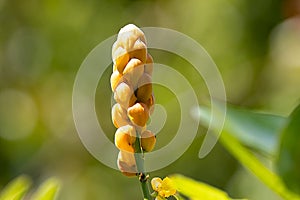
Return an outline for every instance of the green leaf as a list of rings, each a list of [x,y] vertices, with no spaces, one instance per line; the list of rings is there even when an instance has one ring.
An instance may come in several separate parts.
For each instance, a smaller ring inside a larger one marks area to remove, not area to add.
[[[31,199],[34,200],[52,200],[56,199],[56,196],[58,192],[60,187],[60,183],[58,179],[54,178],[49,178],[51,179],[47,179],[38,189],[33,195]]]
[[[288,189],[282,181],[279,176],[274,173],[271,171],[260,162],[248,149],[241,145],[239,141],[230,134],[224,131],[223,131],[220,138],[220,141],[225,148],[247,169],[253,173],[255,175],[266,185],[276,193],[283,198],[287,200],[300,200],[300,197],[295,194]]]
[[[300,194],[300,104],[293,112],[290,116],[289,121],[282,133],[282,135],[277,164],[278,171],[283,180],[288,187],[293,191]]]
[[[202,199],[209,200],[230,200],[229,196],[224,191],[220,190],[202,182],[198,182],[194,180],[178,174],[175,175],[169,176],[176,186],[178,191],[179,192],[187,197],[192,200],[204,200]]]
[[[246,144],[248,143],[241,136],[241,132],[244,132],[244,134],[249,135],[253,134],[259,143],[261,136],[264,141],[264,137],[268,138],[268,135],[272,135],[272,131],[274,131],[277,138],[279,138],[279,133],[280,127],[284,125],[286,120],[283,117],[282,119],[263,114],[255,113],[257,114],[250,114],[250,111],[243,111],[244,114],[234,115],[237,117],[232,117],[233,115],[230,107],[229,110],[228,115],[224,129],[221,134],[219,140],[222,144],[243,166],[250,171],[255,175],[266,185],[276,193],[283,198],[289,200],[300,200],[300,197],[288,189],[278,175],[277,175],[264,166],[254,155],[253,153],[241,144],[239,140]],[[205,109],[201,108],[200,111],[201,115],[203,115],[202,122],[207,125],[209,121],[206,119],[210,119],[210,114],[207,108]],[[255,141],[247,144],[254,147],[262,148],[264,147],[260,145],[256,145]],[[234,128],[231,124],[239,124],[240,129]],[[271,149],[274,155],[276,147],[275,143]],[[256,131],[260,134],[250,132],[252,131]],[[275,124],[276,120],[279,125]],[[258,120],[252,119],[256,117]],[[249,114],[249,117],[246,116]],[[249,120],[249,122],[245,121]],[[262,124],[259,122],[263,122]]]
[[[16,178],[9,183],[7,185],[0,193],[0,200],[21,200],[25,194],[28,190],[31,184],[31,182],[30,178],[24,175],[23,175]]]
[[[244,109],[239,108],[232,106],[227,106],[226,118],[224,128],[226,131],[238,138],[240,142],[265,154],[272,155],[276,155],[277,148],[279,143],[280,133],[282,129],[286,123],[287,119],[284,117],[263,113],[255,112]],[[210,112],[209,108],[205,107],[201,107],[198,113],[201,121],[206,125],[210,122]]]

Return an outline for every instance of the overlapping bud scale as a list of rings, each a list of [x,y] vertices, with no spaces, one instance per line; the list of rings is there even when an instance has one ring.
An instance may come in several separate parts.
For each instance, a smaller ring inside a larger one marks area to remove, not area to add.
[[[118,158],[118,166],[122,173],[128,176],[134,175],[137,173],[134,155],[135,150],[134,146],[137,137],[141,138],[140,143],[142,150],[146,152],[153,150],[156,140],[155,135],[150,131],[146,129],[146,124],[154,108],[154,97],[152,93],[152,83],[153,61],[152,57],[147,51],[147,45],[145,35],[139,28],[132,24],[128,24],[119,31],[117,39],[112,48],[113,72],[110,79],[111,88],[114,93],[114,98],[116,103],[112,108],[112,120],[115,127],[118,128],[115,134],[115,144],[120,151]],[[137,129],[139,132],[137,135]]]

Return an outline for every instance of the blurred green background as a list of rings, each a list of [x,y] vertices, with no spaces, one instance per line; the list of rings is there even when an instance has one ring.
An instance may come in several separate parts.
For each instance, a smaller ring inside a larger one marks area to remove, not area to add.
[[[62,200],[103,199],[141,199],[141,193],[136,178],[127,178],[119,172],[105,166],[92,157],[83,146],[78,137],[72,117],[72,88],[77,71],[87,54],[103,40],[117,33],[119,29],[128,23],[133,23],[140,27],[153,26],[175,29],[195,39],[206,49],[216,63],[222,75],[226,89],[228,102],[248,108],[287,116],[299,102],[300,68],[300,7],[298,0],[244,0],[178,1],[125,0],[119,1],[97,0],[26,0],[0,0],[0,189],[13,178],[21,174],[29,174],[37,185],[48,177],[54,176],[60,179],[63,185],[58,198]],[[245,171],[238,163],[221,145],[217,144],[211,153],[203,159],[198,159],[198,152],[206,129],[200,127],[195,141],[183,156],[166,168],[151,173],[151,176],[164,176],[175,173],[181,173],[220,188],[228,192],[231,197],[245,197],[251,199],[280,199],[251,174]],[[178,70],[188,78],[198,92],[199,103],[208,104],[209,98],[205,84],[200,77],[194,76],[190,66],[182,59],[168,53],[150,50],[156,62],[166,64]],[[178,106],[174,95],[155,85],[154,91],[158,103],[165,105],[169,116],[166,125],[158,137],[157,149],[167,143],[174,135],[178,126]],[[112,70],[109,67],[99,83],[96,99],[97,114],[109,138],[113,140],[114,129],[110,116],[110,98],[102,99],[111,95],[109,77]]]

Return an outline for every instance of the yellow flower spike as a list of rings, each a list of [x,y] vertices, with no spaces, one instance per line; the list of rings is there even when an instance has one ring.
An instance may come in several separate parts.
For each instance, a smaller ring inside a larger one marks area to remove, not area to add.
[[[144,72],[144,65],[141,60],[134,58],[129,61],[129,62],[126,66],[123,72],[123,75],[128,81],[129,79],[134,89],[138,88],[137,87],[138,80],[140,79]]]
[[[125,82],[121,82],[116,88],[114,94],[114,98],[116,101],[118,103],[124,108],[126,109],[131,106],[134,100],[132,96],[134,95],[134,92],[132,86]]]
[[[119,127],[125,126],[131,123],[130,122],[130,121],[127,115],[127,110],[122,107],[119,103],[116,103],[112,108],[112,119],[113,123],[116,128],[121,128]]]
[[[117,163],[118,167],[122,173],[126,176],[127,176],[131,177],[136,175],[137,173],[137,169],[135,160],[134,155],[133,153],[122,151],[120,151],[118,155]]]
[[[154,191],[155,191],[159,194],[158,195],[157,197],[164,198],[171,197],[169,196],[175,195],[176,191],[176,189],[170,178],[167,177],[162,180],[161,179],[156,177],[151,180],[151,185]]]
[[[141,145],[143,150],[147,152],[148,152],[152,151],[154,147],[156,142],[156,138],[154,134],[151,131],[148,130],[144,131],[141,135]]]
[[[137,103],[131,107],[128,108],[127,113],[128,116],[131,122],[136,125],[142,127],[144,127],[149,118],[149,111],[146,105],[142,103]]]
[[[152,76],[153,70],[153,59],[152,57],[148,52],[145,66],[144,72],[145,70],[145,73],[147,73],[151,76]]]
[[[150,195],[145,188],[147,179],[146,173],[143,169],[143,158],[134,154],[135,151],[141,153],[153,150],[156,142],[155,135],[150,131],[146,131],[146,124],[149,118],[150,113],[154,111],[154,97],[152,93],[152,85],[153,59],[147,50],[147,44],[145,36],[141,29],[132,24],[128,24],[120,30],[117,37],[117,41],[113,45],[112,50],[113,72],[110,78],[111,88],[114,94],[114,98],[117,103],[112,108],[112,120],[114,125],[118,128],[114,138],[116,147],[120,150],[117,162],[118,167],[123,174],[127,176],[138,176],[143,190],[144,197],[151,200]],[[163,200],[165,197],[157,195],[156,200]],[[138,143],[141,148],[134,149]],[[136,133],[142,138],[136,138]],[[167,192],[162,195],[169,195]],[[163,181],[160,179],[161,183],[160,188]],[[141,171],[138,173],[137,168]]]
[[[134,149],[133,144],[135,143],[136,137],[136,131],[134,127],[130,125],[125,125],[127,126],[123,126],[119,128],[118,128],[115,134],[115,144],[118,149],[125,151],[134,153]]]
[[[137,96],[138,101],[145,102],[151,97],[152,93],[152,79],[150,75],[146,73],[144,73],[141,77],[138,83]]]

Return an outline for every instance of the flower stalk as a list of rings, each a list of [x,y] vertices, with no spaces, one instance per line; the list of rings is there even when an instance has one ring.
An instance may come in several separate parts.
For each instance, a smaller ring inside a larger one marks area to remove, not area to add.
[[[144,200],[150,200],[152,199],[149,188],[148,183],[149,174],[148,176],[144,169],[144,158],[143,151],[141,145],[141,140],[138,136],[138,132],[137,135],[137,139],[135,145],[136,149],[135,147],[135,158],[137,166],[137,169],[139,173],[138,176],[140,184],[143,194]]]

